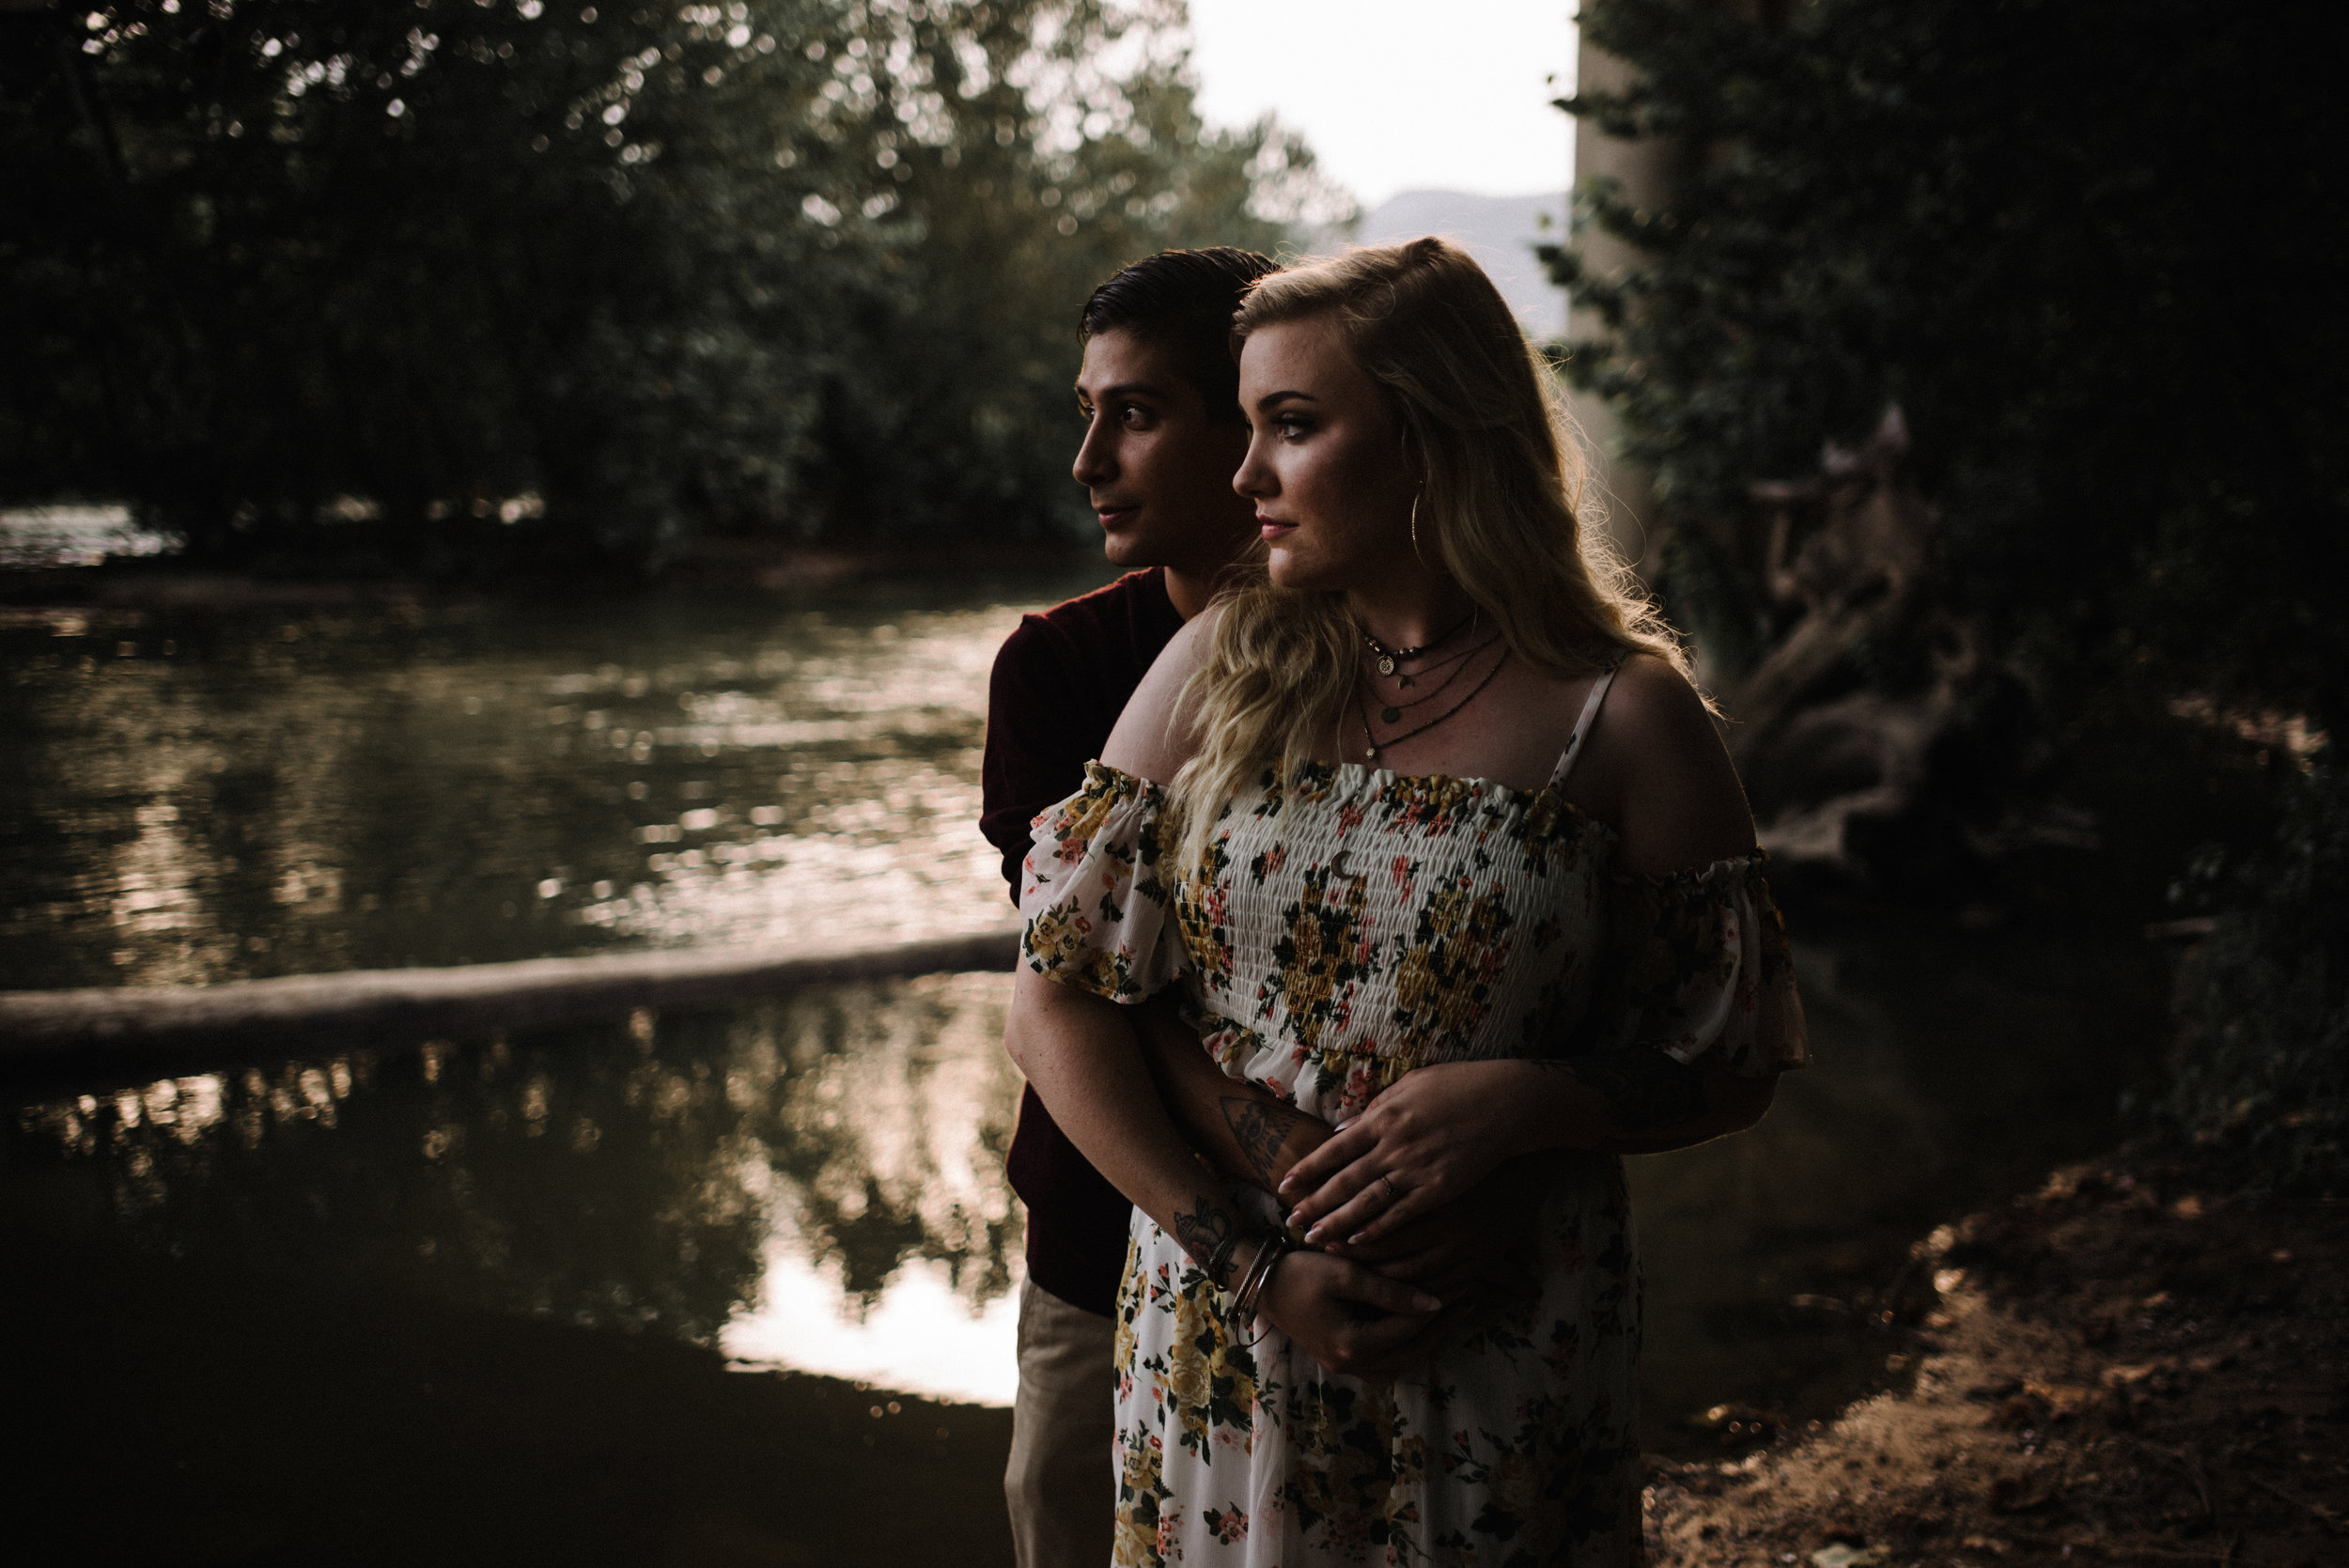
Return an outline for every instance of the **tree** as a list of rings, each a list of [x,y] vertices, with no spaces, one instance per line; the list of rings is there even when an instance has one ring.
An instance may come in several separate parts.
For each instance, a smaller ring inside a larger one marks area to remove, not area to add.
[[[1635,208],[1612,188],[1581,192],[1582,218],[1644,253],[1626,276],[1603,282],[1555,252],[1554,272],[1603,314],[1610,339],[1572,346],[1569,374],[1615,406],[1673,535],[1669,586],[1736,664],[1767,641],[1770,612],[1750,569],[1720,543],[1757,481],[1808,472],[1823,440],[1856,445],[1890,405],[1905,411],[1919,480],[1942,511],[1946,585],[2064,706],[2078,706],[2123,670],[2232,702],[2311,711],[2341,733],[2349,626],[2328,601],[2349,572],[2349,456],[2336,435],[2349,409],[2349,339],[2332,277],[2349,235],[2349,129],[2334,76],[2341,26],[2326,7],[2206,0],[1808,0],[1750,9],[1667,0],[1591,0],[1585,37],[1636,69],[1636,85],[1564,105],[1609,134],[1668,139],[1680,173],[1665,201]]]
[[[0,264],[9,284],[0,303],[0,442],[8,494],[132,499],[205,556],[373,552],[450,566],[524,551],[656,561],[708,525],[848,536],[1049,532],[1071,512],[1046,410],[1063,399],[1073,311],[1098,274],[1167,243],[1277,243],[1283,214],[1264,205],[1284,175],[1322,200],[1305,150],[1268,124],[1239,134],[1206,133],[1191,105],[1176,4],[1084,0],[769,0],[549,8],[545,0],[124,0],[93,12],[10,18],[31,47],[13,52],[0,118]]]

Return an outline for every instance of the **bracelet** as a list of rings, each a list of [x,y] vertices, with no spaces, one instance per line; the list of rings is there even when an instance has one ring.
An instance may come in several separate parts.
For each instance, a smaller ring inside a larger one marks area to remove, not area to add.
[[[1252,1234],[1258,1244],[1256,1251],[1232,1296],[1223,1318],[1227,1336],[1237,1342],[1241,1327],[1253,1323],[1261,1295],[1279,1259],[1292,1249],[1284,1234],[1266,1229]]]
[[[1283,1258],[1295,1249],[1284,1236],[1275,1234],[1260,1250],[1258,1258],[1251,1271],[1252,1279],[1247,1282],[1252,1288],[1244,1301],[1235,1301],[1235,1313],[1242,1324],[1252,1326],[1258,1319],[1258,1305],[1275,1269]],[[1264,1338],[1264,1330],[1259,1330],[1243,1342],[1232,1336],[1237,1348],[1252,1348]]]
[[[1221,1237],[1202,1265],[1209,1281],[1220,1288],[1238,1245],[1246,1237],[1238,1229],[1233,1228]]]

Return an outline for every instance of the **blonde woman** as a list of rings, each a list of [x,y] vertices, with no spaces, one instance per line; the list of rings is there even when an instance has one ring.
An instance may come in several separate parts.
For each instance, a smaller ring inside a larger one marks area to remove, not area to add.
[[[1239,311],[1241,396],[1252,442],[1234,486],[1255,502],[1266,568],[1179,632],[1143,682],[1080,793],[1039,819],[1021,904],[1028,920],[1010,1039],[1054,1119],[1138,1208],[1119,1316],[1117,1563],[1299,1565],[1311,1562],[1626,1564],[1640,1558],[1634,1391],[1639,1288],[1618,1151],[1673,1145],[1749,1126],[1767,1105],[1776,1072],[1805,1061],[1800,1012],[1741,791],[1675,644],[1574,512],[1569,453],[1542,373],[1492,284],[1463,252],[1432,238],[1306,265],[1261,280]],[[1219,1075],[1221,1117],[1176,1126],[1153,1072]],[[1442,1214],[1505,1219],[1515,1238],[1471,1280]],[[1210,1174],[1193,1146],[1243,1176]]]

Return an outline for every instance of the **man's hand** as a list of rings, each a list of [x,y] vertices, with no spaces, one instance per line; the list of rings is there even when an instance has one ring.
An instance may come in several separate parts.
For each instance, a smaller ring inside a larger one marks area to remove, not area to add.
[[[1439,1338],[1443,1303],[1439,1297],[1349,1261],[1301,1249],[1279,1260],[1260,1306],[1260,1312],[1326,1370],[1359,1376],[1395,1375],[1423,1363]]]
[[[1533,1210],[1521,1201],[1521,1173],[1514,1162],[1504,1166],[1459,1199],[1402,1224],[1377,1239],[1358,1246],[1332,1242],[1323,1247],[1328,1254],[1358,1263],[1453,1303],[1486,1282],[1496,1268],[1519,1253],[1528,1243]]]

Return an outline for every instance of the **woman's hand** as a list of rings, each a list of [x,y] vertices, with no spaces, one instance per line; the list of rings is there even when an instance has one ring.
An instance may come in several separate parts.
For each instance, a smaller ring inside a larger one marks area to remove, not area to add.
[[[1261,1313],[1328,1371],[1361,1376],[1392,1375],[1421,1363],[1434,1347],[1444,1305],[1439,1298],[1351,1262],[1307,1250],[1291,1251],[1277,1263],[1259,1307]]]
[[[1410,1071],[1381,1094],[1366,1111],[1294,1166],[1281,1185],[1278,1195],[1296,1203],[1289,1221],[1307,1227],[1308,1239],[1317,1244],[1339,1240],[1354,1247],[1375,1241],[1470,1191],[1503,1160],[1533,1145],[1524,1126],[1532,1069],[1522,1061],[1437,1063]]]
[[[1457,1201],[1391,1227],[1377,1238],[1354,1247],[1339,1241],[1324,1244],[1325,1252],[1369,1266],[1384,1276],[1417,1287],[1455,1306],[1485,1283],[1497,1266],[1516,1256],[1526,1243],[1534,1215],[1527,1204],[1511,1200],[1520,1190],[1521,1174],[1506,1164]]]

